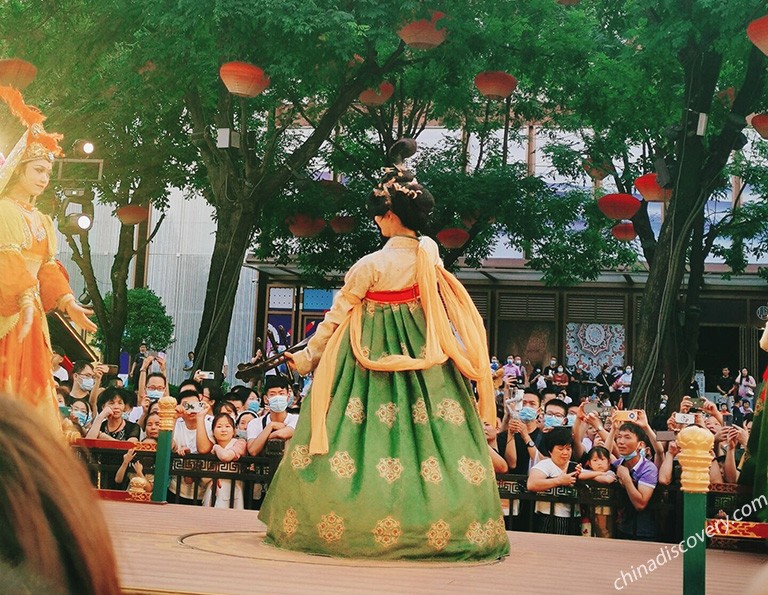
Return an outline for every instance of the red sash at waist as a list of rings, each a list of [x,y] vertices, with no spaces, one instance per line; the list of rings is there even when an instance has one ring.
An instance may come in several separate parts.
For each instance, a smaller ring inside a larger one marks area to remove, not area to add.
[[[388,303],[401,303],[413,301],[419,298],[420,294],[418,285],[413,285],[411,287],[395,291],[382,291],[374,292],[370,291],[365,294],[365,299],[373,301]]]

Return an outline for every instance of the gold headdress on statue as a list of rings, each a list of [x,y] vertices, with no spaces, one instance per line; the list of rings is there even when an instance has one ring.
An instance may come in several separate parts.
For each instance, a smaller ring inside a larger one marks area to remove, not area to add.
[[[38,108],[25,104],[23,97],[19,91],[13,87],[7,86],[0,86],[0,99],[8,105],[11,111],[27,129],[0,166],[0,194],[4,190],[13,173],[19,165],[33,160],[44,159],[52,162],[55,158],[64,155],[58,142],[64,137],[60,134],[48,133],[42,128],[45,117]]]

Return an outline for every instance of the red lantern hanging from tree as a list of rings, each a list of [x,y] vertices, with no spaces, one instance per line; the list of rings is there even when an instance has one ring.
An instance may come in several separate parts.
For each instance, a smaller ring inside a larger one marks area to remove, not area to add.
[[[763,139],[768,139],[768,114],[755,114],[751,119],[751,125],[758,133]]]
[[[753,44],[765,54],[768,55],[768,15],[766,15],[749,23],[746,31],[748,37]]]
[[[148,219],[149,215],[149,209],[147,206],[135,205],[126,205],[117,209],[116,214],[121,223],[125,225],[136,225]]]
[[[436,22],[443,18],[445,14],[437,11],[433,11],[431,20],[422,19],[408,24],[402,27],[398,33],[403,42],[411,48],[428,50],[436,47],[444,42],[446,35],[446,29],[436,29]]]
[[[238,96],[251,98],[256,96],[269,87],[270,79],[260,67],[244,62],[234,61],[223,64],[220,69],[220,76],[225,85],[230,93]]]
[[[11,86],[21,91],[30,84],[36,76],[37,72],[37,68],[29,62],[16,58],[0,60],[0,85],[4,85]]]
[[[305,214],[298,214],[292,217],[289,217],[286,221],[292,234],[297,237],[311,237],[321,232],[325,227],[326,223],[324,219],[320,218],[316,219]]]
[[[619,220],[630,219],[639,211],[642,202],[630,194],[622,193],[613,193],[607,194],[597,200],[598,207],[603,214],[610,219]]]
[[[666,202],[672,197],[672,190],[663,188],[658,184],[656,173],[649,173],[641,176],[635,180],[635,187],[647,202]]]
[[[483,96],[489,99],[498,100],[503,100],[510,96],[517,86],[517,79],[513,76],[504,72],[498,71],[487,71],[477,74],[473,82]]]
[[[630,242],[635,239],[636,235],[632,221],[623,221],[613,226],[611,230],[612,235],[618,240],[624,242]]]
[[[610,162],[606,161],[599,163],[596,162],[590,158],[586,158],[582,163],[583,168],[593,180],[600,181],[614,171],[614,167]]]
[[[437,238],[441,245],[449,249],[455,249],[463,247],[469,239],[469,234],[466,230],[459,228],[447,228],[437,233]]]
[[[395,89],[393,84],[388,82],[382,82],[378,89],[368,89],[362,92],[359,97],[359,101],[366,106],[380,106],[387,102],[393,95]]]
[[[336,234],[342,234],[351,232],[356,226],[356,221],[354,217],[350,216],[336,216],[329,221],[330,226]]]

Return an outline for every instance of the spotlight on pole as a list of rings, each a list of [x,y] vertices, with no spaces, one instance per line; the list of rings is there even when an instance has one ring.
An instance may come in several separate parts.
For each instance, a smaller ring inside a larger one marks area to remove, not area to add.
[[[77,235],[86,233],[93,227],[94,211],[93,202],[94,196],[93,191],[80,188],[69,188],[63,190],[64,200],[60,210],[60,215],[58,219],[59,227],[60,231],[66,235]],[[70,209],[70,207],[76,205],[80,207],[79,211]]]
[[[90,141],[81,139],[77,139],[73,144],[72,148],[74,153],[81,157],[87,158],[91,156],[94,152],[95,148],[94,144]]]

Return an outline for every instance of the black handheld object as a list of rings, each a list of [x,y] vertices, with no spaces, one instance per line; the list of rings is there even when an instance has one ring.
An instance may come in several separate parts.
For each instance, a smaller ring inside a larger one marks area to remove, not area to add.
[[[239,380],[247,381],[254,377],[262,374],[268,370],[272,369],[285,362],[286,358],[284,353],[293,353],[305,348],[309,340],[309,336],[300,342],[273,356],[262,361],[251,364],[239,364],[237,373],[235,375]]]

